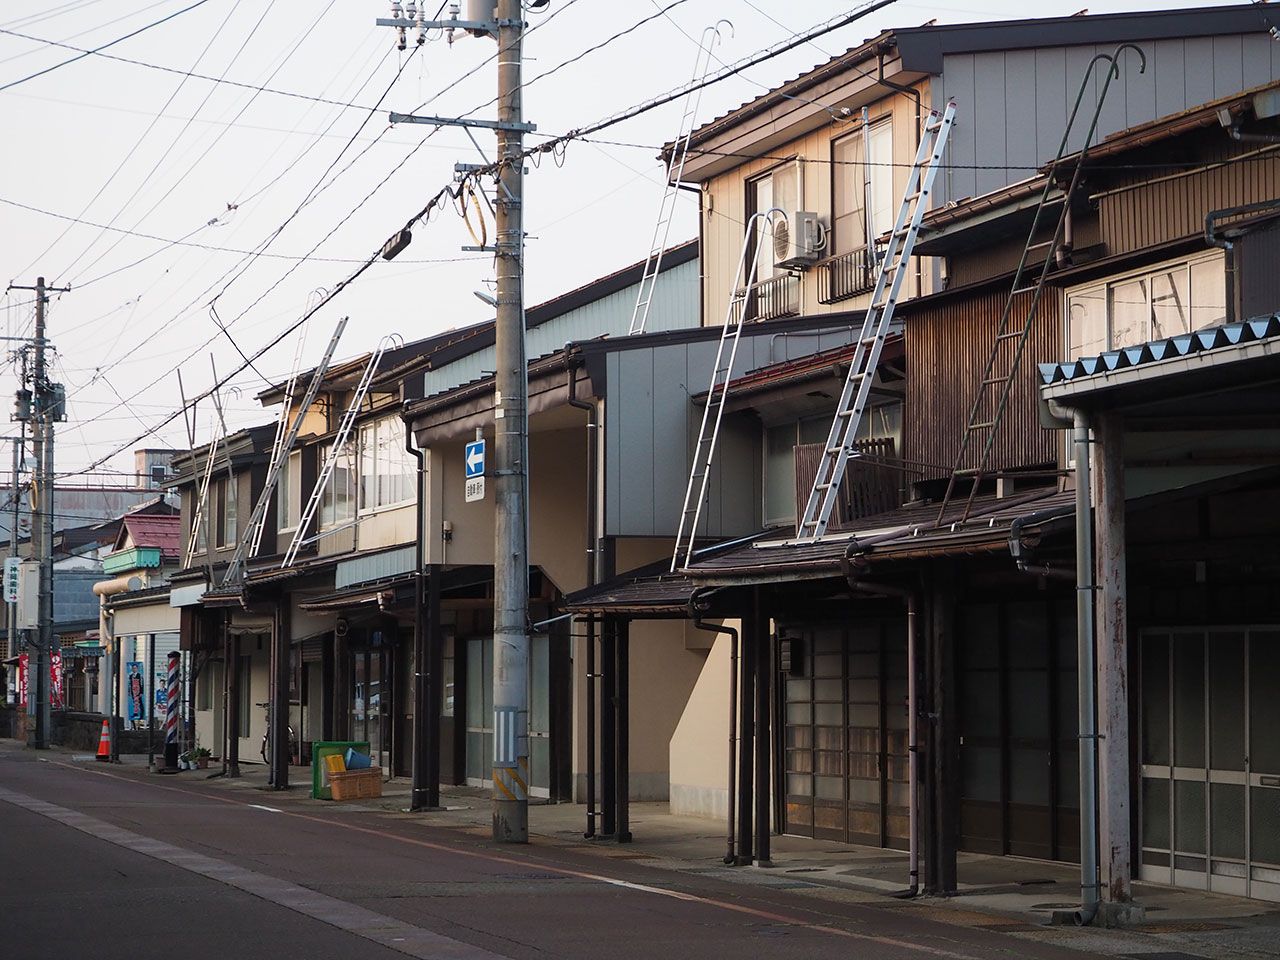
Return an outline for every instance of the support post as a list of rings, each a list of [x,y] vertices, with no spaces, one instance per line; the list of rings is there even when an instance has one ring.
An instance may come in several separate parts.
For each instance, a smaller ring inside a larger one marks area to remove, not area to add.
[[[46,313],[47,295],[44,277],[37,278],[35,294],[34,395],[34,452],[37,459],[32,537],[35,555],[39,560],[38,627],[34,670],[29,670],[28,687],[34,697],[34,724],[28,745],[39,750],[49,747],[50,711],[50,661],[53,637],[52,565],[53,509],[52,483],[53,475],[53,420],[49,405],[50,396],[46,366]],[[117,731],[112,724],[110,735],[113,745]]]
[[[155,658],[156,634],[148,634],[148,674],[144,689],[149,701],[147,705],[148,729],[148,770],[154,770],[155,762],[155,685],[156,667]]]
[[[620,619],[615,622],[615,654],[616,658],[615,677],[616,694],[615,698],[616,718],[615,728],[616,740],[615,758],[617,766],[616,781],[617,816],[616,821],[616,838],[618,843],[629,843],[632,839],[629,824],[629,806],[630,802],[629,773],[629,620]]]
[[[1111,904],[1128,904],[1132,901],[1131,858],[1127,603],[1125,545],[1124,427],[1117,413],[1101,413],[1094,420],[1096,481],[1095,537],[1099,588],[1097,649],[1099,728],[1099,849],[1103,899]]]
[[[600,662],[601,667],[599,680],[600,694],[600,747],[601,803],[600,834],[605,837],[613,837],[616,833],[616,794],[617,790],[616,773],[616,712],[614,706],[616,695],[616,665],[615,642],[616,629],[614,618],[605,616],[601,623]]]
[[[586,783],[585,787],[586,817],[585,838],[590,839],[596,837],[596,822],[599,812],[596,807],[597,793],[596,733],[597,713],[596,707],[598,683],[596,660],[596,618],[589,614],[586,618],[585,686],[586,700]]]
[[[755,674],[755,746],[754,750],[755,782],[755,861],[758,866],[771,866],[770,847],[771,823],[771,782],[772,778],[771,755],[770,709],[772,666],[772,652],[770,622],[764,610],[761,589],[756,587],[752,599],[754,628]]]
[[[345,635],[339,635],[339,631],[335,629],[333,643],[333,684],[331,692],[333,716],[333,738],[340,741],[351,739],[351,712],[350,705],[351,683],[351,660],[349,644]]]
[[[226,757],[226,777],[237,779],[240,775],[239,763],[240,717],[239,705],[241,693],[239,664],[240,656],[240,636],[230,630],[230,615],[226,614],[225,626],[226,636],[226,690],[225,727],[227,740]]]
[[[443,666],[443,642],[440,613],[440,564],[431,564],[427,570],[420,572],[415,591],[416,595],[414,665],[414,721],[411,810],[434,809],[440,807],[440,754]]]
[[[757,616],[754,606],[750,605],[742,623],[740,661],[740,696],[738,799],[738,848],[736,852],[736,864],[749,866],[753,861],[754,820],[753,807],[755,781],[754,767],[755,707],[755,680],[758,640]]]
[[[268,732],[270,747],[270,783],[273,789],[279,791],[288,789],[288,771],[290,759],[288,731],[290,667],[290,612],[288,595],[283,594],[277,599],[273,624],[271,656],[272,682],[270,686],[270,728]]]
[[[528,632],[527,488],[527,373],[524,334],[522,188],[523,175],[521,74],[523,15],[521,0],[497,0],[498,39],[498,178],[495,249],[497,275],[495,411],[494,690],[493,839],[502,842],[528,842],[527,780],[529,771],[528,706],[530,647]]]

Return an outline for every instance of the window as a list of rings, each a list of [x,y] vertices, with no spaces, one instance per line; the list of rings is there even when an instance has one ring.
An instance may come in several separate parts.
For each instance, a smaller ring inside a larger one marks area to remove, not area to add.
[[[833,417],[824,415],[768,427],[765,431],[765,452],[764,517],[766,525],[795,523],[797,503],[795,447],[800,444],[816,444],[826,442]],[[856,439],[891,438],[900,446],[902,427],[902,404],[893,401],[869,407],[859,424]]]
[[[395,416],[363,426],[360,437],[360,510],[369,510],[413,500],[415,495],[416,462],[405,448],[405,429],[403,421]]]
[[[238,485],[234,477],[220,479],[217,484],[216,502],[217,516],[217,546],[223,547],[236,543],[237,534],[238,504]]]
[[[752,239],[755,274],[753,292],[746,305],[747,319],[764,320],[799,314],[799,281],[788,269],[777,267],[773,231],[762,223],[757,223]],[[789,217],[802,208],[804,200],[802,168],[801,160],[781,164],[768,173],[747,182],[747,216],[777,208]]]
[[[199,488],[192,490],[191,503],[191,514],[194,528],[192,533],[195,542],[194,553],[199,554],[206,552],[208,548],[209,512],[207,508],[200,511],[199,518],[196,517],[196,511],[200,509],[199,494]]]
[[[867,132],[861,130],[833,142],[833,207],[832,220],[834,231],[832,252],[838,255],[866,248],[868,236],[867,207],[870,199],[870,231],[872,238],[887,233],[893,226],[894,209],[891,123],[887,119],[872,124]]]
[[[339,452],[323,494],[321,506],[321,528],[329,527],[350,521],[354,518],[355,508],[355,487],[356,453],[354,441],[348,440]],[[323,451],[323,457],[327,459],[333,447],[331,445]]]
[[[276,487],[277,529],[283,531],[295,529],[301,510],[301,451],[293,451],[281,465]]]
[[[1226,293],[1224,259],[1216,252],[1191,259],[1147,269],[1139,273],[1069,291],[1067,298],[1067,345],[1069,358],[1073,359],[1174,336],[1222,323],[1226,321]]]

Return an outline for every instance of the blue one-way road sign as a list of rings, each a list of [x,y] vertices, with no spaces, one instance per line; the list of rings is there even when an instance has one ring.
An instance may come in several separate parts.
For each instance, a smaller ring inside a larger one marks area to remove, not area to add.
[[[466,479],[483,476],[485,471],[485,440],[481,439],[466,444],[464,458]]]

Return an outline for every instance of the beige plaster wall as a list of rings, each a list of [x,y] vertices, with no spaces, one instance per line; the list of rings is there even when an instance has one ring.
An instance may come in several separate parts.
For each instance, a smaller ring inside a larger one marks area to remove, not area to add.
[[[832,142],[862,128],[858,117],[852,122],[833,122],[791,143],[767,150],[767,158],[754,160],[711,179],[705,186],[702,221],[705,324],[722,325],[742,249],[747,213],[747,181],[783,164],[785,158],[799,158],[821,162],[803,163],[803,209],[817,212],[829,229],[832,221]],[[893,193],[895,214],[905,188],[916,152],[914,100],[896,92],[870,105],[869,111],[872,122],[892,114],[895,171]],[[801,315],[809,315],[863,309],[869,304],[869,293],[833,304],[819,304],[818,270],[811,268],[801,276]],[[918,295],[913,269],[904,283],[904,298]],[[923,81],[917,85],[924,102],[928,104],[928,83]],[[929,290],[929,269],[924,269],[925,289]]]
[[[672,813],[720,819],[727,817],[728,785],[728,726],[730,657],[731,641],[727,636],[719,635],[714,639],[710,652],[700,656],[701,668],[670,740],[670,805]],[[737,629],[739,621],[727,621],[727,625]]]

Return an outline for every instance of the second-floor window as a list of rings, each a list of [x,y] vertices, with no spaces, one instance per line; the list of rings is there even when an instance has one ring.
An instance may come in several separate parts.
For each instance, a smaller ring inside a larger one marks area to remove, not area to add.
[[[277,480],[276,495],[277,517],[277,528],[282,531],[293,530],[297,525],[301,510],[301,451],[293,451],[282,464]]]
[[[402,503],[415,499],[415,461],[405,448],[405,423],[396,416],[362,426],[360,437],[360,510],[369,510]]]
[[[833,172],[832,216],[833,230],[832,253],[839,255],[867,248],[869,234],[872,239],[890,231],[894,216],[892,134],[891,122],[887,119],[873,123],[867,131],[860,130],[832,142]]]
[[[776,266],[777,260],[774,232],[763,224],[758,224],[752,237],[755,272],[754,289],[746,303],[747,318],[762,320],[793,315],[799,312],[798,283],[788,270]],[[803,161],[795,160],[781,164],[765,174],[747,181],[747,216],[777,208],[789,218],[803,207]]]
[[[1067,347],[1069,359],[1091,356],[1224,323],[1226,319],[1226,289],[1224,260],[1221,252],[1215,251],[1072,289],[1067,294]]]
[[[216,513],[217,545],[223,547],[232,545],[236,542],[238,531],[238,502],[236,477],[223,477],[218,481],[215,499]]]
[[[354,441],[348,440],[339,451],[323,495],[321,505],[321,527],[325,528],[351,521],[355,513],[356,452]],[[327,457],[332,449],[332,444],[322,452],[322,456]]]

